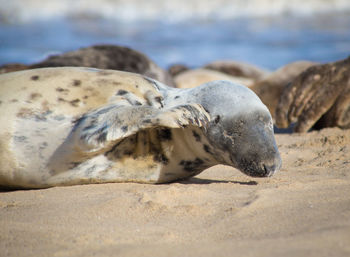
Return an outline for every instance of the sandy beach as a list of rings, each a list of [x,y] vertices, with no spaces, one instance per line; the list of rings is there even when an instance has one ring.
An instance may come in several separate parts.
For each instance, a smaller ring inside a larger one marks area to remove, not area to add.
[[[0,190],[0,257],[87,257],[91,256],[154,257],[223,257],[350,257],[350,129],[327,128],[307,133],[277,134],[276,139],[282,159],[282,169],[271,178],[250,178],[234,168],[220,165],[213,167],[190,179],[167,184],[110,183],[59,187],[36,190]],[[279,127],[287,127],[286,120],[294,122],[298,119],[287,114],[296,114],[304,125],[302,131],[307,131],[320,117],[324,118],[316,125],[346,127],[349,118],[350,74],[350,48],[350,1],[338,0],[289,1],[285,0],[228,0],[212,1],[208,0],[150,1],[128,0],[77,1],[69,0],[11,0],[0,5],[0,73],[48,66],[40,66],[68,53],[59,66],[80,66],[121,70],[144,74],[165,84],[180,87],[198,86],[203,78],[232,80],[251,87],[274,114],[283,91],[290,81],[297,81],[283,97],[285,109],[274,121]],[[3,149],[27,154],[26,160],[42,160],[41,152],[52,142],[62,133],[51,134],[40,145],[42,132],[32,128],[33,116],[43,131],[64,124],[61,116],[49,108],[49,100],[43,96],[46,89],[34,91],[25,80],[18,91],[11,87],[9,96],[0,102],[1,117],[0,152],[1,168],[12,171],[11,156]],[[68,92],[82,89],[87,79],[81,80],[68,76],[71,88],[67,90],[57,84],[66,81],[65,74],[62,79],[47,83],[55,86],[55,94],[50,94],[57,108],[67,106],[75,111],[84,106],[86,99],[101,99],[106,90],[87,87],[81,94]],[[98,49],[113,49],[109,46],[128,47],[139,54],[117,50],[75,55],[70,53],[99,45]],[[334,62],[343,62],[336,68],[315,68],[299,81],[294,79],[309,65],[324,65]],[[37,103],[43,112],[32,112],[27,105]],[[2,139],[10,138],[19,143],[2,146]],[[36,84],[44,78],[36,74],[29,80]],[[46,127],[46,114],[57,118]],[[174,66],[179,70],[169,80],[169,72]],[[230,68],[221,65],[226,61],[237,62]],[[27,116],[32,118],[25,124],[16,121]],[[72,158],[74,168],[81,164],[79,158]],[[67,111],[69,117],[83,118],[78,114]],[[27,135],[35,148],[26,147]],[[116,90],[107,99],[115,99]],[[162,106],[159,96],[153,98]],[[26,133],[14,133],[14,128]],[[18,100],[26,92],[28,97]],[[109,127],[101,122],[103,130]],[[18,109],[12,116],[7,113]],[[101,79],[101,85],[105,85],[106,80]],[[10,104],[19,107],[9,109]],[[8,125],[15,120],[16,126]]]
[[[350,130],[343,130],[332,128],[306,134],[277,135],[277,141],[283,160],[283,169],[272,178],[251,178],[230,167],[216,166],[209,169],[192,179],[171,184],[151,185],[126,183],[59,187],[41,190],[20,190],[0,193],[0,256],[350,256]]]

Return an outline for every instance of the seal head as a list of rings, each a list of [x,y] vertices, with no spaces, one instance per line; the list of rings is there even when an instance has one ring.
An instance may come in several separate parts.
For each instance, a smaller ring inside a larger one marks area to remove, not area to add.
[[[206,87],[201,90],[197,97],[204,108],[210,114],[211,120],[208,125],[206,134],[209,141],[215,148],[215,153],[217,160],[237,168],[247,175],[255,177],[264,177],[271,176],[280,169],[282,161],[274,138],[272,117],[267,108],[255,94],[249,89],[243,86],[237,85],[224,81],[217,81],[206,84]]]

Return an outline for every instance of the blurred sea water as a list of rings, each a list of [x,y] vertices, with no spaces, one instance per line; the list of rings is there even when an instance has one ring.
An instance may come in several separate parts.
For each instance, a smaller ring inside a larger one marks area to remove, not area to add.
[[[343,59],[350,55],[350,0],[296,0],[292,1],[280,0],[219,0],[215,1],[203,0],[172,1],[166,0],[151,0],[147,1],[135,0],[52,0],[48,1],[30,0],[0,0],[0,64],[11,63],[32,63],[40,61],[48,56],[96,44],[114,44],[131,47],[146,54],[164,69],[175,63],[182,63],[193,67],[200,66],[215,60],[227,59],[248,62],[267,69],[274,69],[296,60],[307,60],[319,62],[327,62]]]

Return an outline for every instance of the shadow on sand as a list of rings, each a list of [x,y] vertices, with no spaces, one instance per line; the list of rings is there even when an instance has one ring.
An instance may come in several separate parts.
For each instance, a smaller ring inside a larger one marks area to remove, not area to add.
[[[186,180],[179,181],[179,183],[184,184],[204,184],[221,183],[228,183],[244,185],[250,185],[250,186],[254,185],[258,185],[258,182],[254,181],[243,182],[241,181],[223,180],[221,180],[203,179],[194,177]]]

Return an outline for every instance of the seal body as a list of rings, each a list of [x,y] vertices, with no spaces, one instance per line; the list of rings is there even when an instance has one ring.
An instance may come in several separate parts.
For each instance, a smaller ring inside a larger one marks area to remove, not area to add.
[[[196,175],[208,167],[221,163],[233,166],[252,176],[269,176],[279,169],[281,162],[273,135],[271,115],[255,94],[245,87],[222,81],[213,82],[193,89],[179,89],[171,88],[141,75],[125,72],[72,67],[27,70],[0,75],[0,185],[29,188],[43,188],[53,186],[93,183],[120,182],[164,183]]]
[[[192,88],[208,82],[219,80],[225,80],[230,81],[234,83],[241,84],[243,84],[249,87],[253,82],[253,80],[248,78],[240,77],[236,77],[223,73],[222,72],[213,70],[201,68],[202,69],[197,69],[184,71],[174,77],[175,84],[177,88]]]
[[[129,48],[116,45],[95,45],[89,47],[83,48],[73,51],[67,52],[57,55],[51,55],[41,62],[28,65],[17,63],[7,64],[0,66],[0,74],[10,72],[31,69],[51,67],[90,67],[102,69],[107,69],[124,71],[136,73],[155,79],[170,86],[174,86],[174,82],[171,75],[166,71],[161,68],[148,57],[142,53]]]

